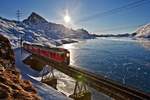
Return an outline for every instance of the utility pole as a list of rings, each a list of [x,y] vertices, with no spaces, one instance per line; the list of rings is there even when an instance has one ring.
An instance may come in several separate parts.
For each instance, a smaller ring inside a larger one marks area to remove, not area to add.
[[[21,14],[20,10],[16,10],[18,11],[16,13],[18,22],[20,22],[20,18],[22,13]]]
[[[18,22],[19,26],[20,24],[20,19],[22,12],[21,14],[20,10],[17,10],[16,15]],[[21,53],[22,55],[22,40],[23,42],[22,37],[22,32],[20,35],[20,43]],[[18,43],[19,45],[19,42]]]

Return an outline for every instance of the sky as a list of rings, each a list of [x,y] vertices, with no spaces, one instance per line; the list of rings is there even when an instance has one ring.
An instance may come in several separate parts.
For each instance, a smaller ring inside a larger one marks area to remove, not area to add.
[[[22,20],[28,17],[32,12],[36,12],[50,22],[54,22],[56,23],[63,24],[70,28],[74,28],[75,29],[80,28],[84,28],[90,32],[92,33],[99,34],[120,34],[129,32],[130,33],[135,31],[139,25],[150,23],[150,12],[149,14],[150,8],[150,0],[145,0],[146,2],[139,6],[128,9],[123,10],[119,12],[115,13],[101,14],[104,12],[106,12],[112,9],[120,7],[133,2],[140,1],[138,0],[0,0],[0,16],[9,19],[17,19],[16,16],[16,11],[19,9],[21,12],[21,20]],[[68,24],[66,25],[64,21],[63,19],[66,11],[67,10],[70,17],[71,17],[71,21],[69,25]]]

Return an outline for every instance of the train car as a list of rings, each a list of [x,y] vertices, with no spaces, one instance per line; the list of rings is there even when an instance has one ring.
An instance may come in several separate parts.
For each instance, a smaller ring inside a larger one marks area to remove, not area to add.
[[[23,48],[27,51],[31,53],[36,55],[41,56],[48,59],[56,62],[65,64],[69,65],[70,61],[70,53],[67,49],[61,48],[53,48],[45,47],[40,45],[25,43],[23,43]]]

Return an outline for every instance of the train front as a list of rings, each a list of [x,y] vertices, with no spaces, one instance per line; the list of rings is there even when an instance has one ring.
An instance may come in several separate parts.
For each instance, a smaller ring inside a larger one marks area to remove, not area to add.
[[[66,54],[65,52],[66,58],[65,57],[65,62],[68,66],[70,63],[70,53],[66,48]]]

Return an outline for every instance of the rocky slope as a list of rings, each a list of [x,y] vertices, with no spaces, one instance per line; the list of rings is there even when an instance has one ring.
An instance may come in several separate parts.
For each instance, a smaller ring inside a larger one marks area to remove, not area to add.
[[[36,91],[32,85],[30,81],[24,80],[21,79],[21,75],[20,75],[19,71],[16,70],[15,63],[14,55],[13,50],[12,50],[9,42],[7,38],[6,38],[1,35],[0,36],[0,100],[40,100],[40,97],[38,96]]]

